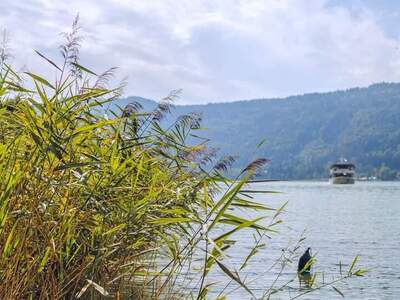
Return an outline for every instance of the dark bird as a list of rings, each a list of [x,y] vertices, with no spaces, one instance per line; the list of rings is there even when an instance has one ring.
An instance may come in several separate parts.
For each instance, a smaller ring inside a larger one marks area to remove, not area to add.
[[[309,273],[310,271],[311,265],[308,265],[306,269],[305,267],[306,265],[312,258],[312,257],[310,253],[311,252],[311,248],[307,248],[307,249],[304,254],[300,257],[298,264],[298,272],[303,273]]]

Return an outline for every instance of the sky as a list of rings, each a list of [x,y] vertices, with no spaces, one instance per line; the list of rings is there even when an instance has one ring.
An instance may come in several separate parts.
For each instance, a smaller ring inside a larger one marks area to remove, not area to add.
[[[79,13],[83,39],[81,51],[81,64],[99,73],[111,67],[118,67],[117,78],[127,78],[126,96],[135,95],[158,100],[174,89],[183,89],[178,104],[222,102],[246,99],[278,97],[313,92],[321,92],[367,85],[381,81],[396,82],[400,80],[400,0],[282,0],[179,0],[71,0],[67,1],[35,0],[0,0],[0,28],[8,31],[13,66],[19,69],[28,70],[52,78],[55,71],[33,52],[37,50],[57,61],[62,61],[57,47],[63,42],[60,32],[68,31],[75,16]]]

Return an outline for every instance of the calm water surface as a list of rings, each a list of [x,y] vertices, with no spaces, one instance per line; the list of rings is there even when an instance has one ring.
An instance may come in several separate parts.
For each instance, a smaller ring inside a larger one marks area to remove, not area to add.
[[[279,226],[280,233],[267,242],[269,247],[259,252],[246,269],[246,279],[255,295],[259,298],[267,288],[271,286],[279,271],[279,267],[268,269],[287,246],[295,243],[305,230],[306,239],[301,246],[301,253],[307,247],[311,247],[316,254],[317,261],[314,267],[314,272],[324,272],[326,281],[339,274],[339,260],[347,266],[356,255],[360,255],[360,265],[371,270],[364,278],[352,278],[343,283],[336,284],[348,299],[400,299],[400,182],[358,182],[353,185],[333,185],[323,182],[275,182],[251,184],[252,189],[281,191],[281,194],[253,194],[256,200],[277,207],[287,201],[289,202],[282,217],[284,223]],[[244,234],[237,237],[239,243],[229,259],[229,263],[239,265],[241,258],[249,253],[250,249],[248,237]],[[282,290],[283,291],[270,299],[289,299],[307,289],[300,289],[297,279]],[[331,287],[304,296],[299,299],[343,299]],[[296,263],[284,270],[275,287],[296,276]],[[242,291],[228,288],[228,299],[250,299],[249,295]],[[223,280],[219,274],[213,274],[215,280]]]

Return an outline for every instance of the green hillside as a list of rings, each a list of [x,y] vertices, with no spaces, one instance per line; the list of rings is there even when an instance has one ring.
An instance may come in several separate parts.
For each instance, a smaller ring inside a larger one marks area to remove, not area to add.
[[[328,166],[343,156],[357,165],[359,175],[370,176],[377,176],[382,179],[394,179],[400,175],[400,84],[388,83],[373,84],[367,88],[355,88],[343,91],[309,94],[278,99],[260,99],[227,103],[215,103],[204,105],[177,105],[173,112],[174,116],[194,112],[202,114],[204,130],[201,135],[210,139],[212,146],[219,148],[221,155],[227,154],[240,155],[235,166],[239,167],[258,155],[272,160],[262,176],[267,178],[296,179],[326,178]],[[121,100],[121,106],[138,99],[149,110],[155,103],[136,96]],[[262,146],[256,148],[263,141]]]

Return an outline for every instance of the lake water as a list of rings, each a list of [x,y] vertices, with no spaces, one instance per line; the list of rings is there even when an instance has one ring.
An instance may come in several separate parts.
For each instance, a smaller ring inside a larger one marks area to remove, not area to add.
[[[360,255],[359,267],[372,269],[365,277],[350,278],[343,283],[334,284],[345,294],[346,299],[400,299],[400,182],[357,182],[353,185],[331,185],[325,182],[274,182],[251,184],[251,189],[280,191],[280,194],[253,194],[255,200],[276,207],[288,201],[285,211],[281,218],[284,222],[278,226],[280,233],[267,240],[267,247],[259,252],[250,262],[242,275],[256,296],[261,297],[264,291],[270,287],[280,271],[280,265],[268,269],[288,246],[292,247],[305,230],[306,240],[302,242],[299,254],[302,254],[307,247],[311,247],[317,259],[312,272],[323,273],[326,282],[339,275],[339,261],[343,262],[343,270],[348,270],[348,266],[356,255]],[[298,257],[293,264],[286,267],[273,287],[278,287],[290,279],[297,278],[277,294],[270,299],[288,299],[308,290],[306,286],[300,289],[296,271]],[[227,262],[239,266],[241,258],[247,255],[251,249],[248,236],[244,234],[236,237],[239,241]],[[303,296],[299,299],[343,299],[332,288],[328,287]],[[250,295],[240,289],[234,290],[233,286],[226,289],[228,299],[250,299]],[[224,281],[223,277],[215,273],[212,279]],[[323,281],[320,275],[319,282]]]

